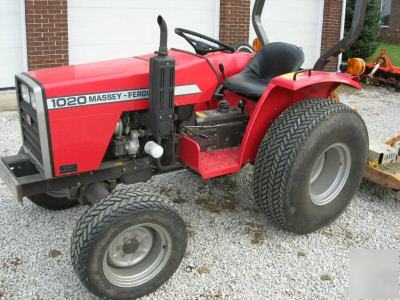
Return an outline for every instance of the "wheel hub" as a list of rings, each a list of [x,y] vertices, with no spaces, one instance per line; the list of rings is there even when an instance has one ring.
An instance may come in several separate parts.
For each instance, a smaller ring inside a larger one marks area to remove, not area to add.
[[[136,239],[132,240],[129,240],[128,243],[125,243],[122,248],[123,252],[126,254],[133,254],[138,248],[140,244]]]
[[[139,285],[149,280],[158,274],[163,268],[167,262],[171,253],[172,242],[169,233],[161,226],[154,224],[142,224],[133,226],[123,231],[111,241],[103,259],[103,271],[106,278],[115,285],[122,287],[130,287]]]
[[[111,244],[108,253],[108,260],[110,264],[115,267],[129,267],[139,263],[147,256],[152,246],[153,242],[153,235],[150,229],[142,227],[134,227],[126,230],[117,237]]]
[[[309,193],[311,201],[315,204],[320,206],[328,204],[335,199],[342,190],[346,183],[350,172],[351,162],[351,155],[348,146],[342,143],[335,143],[324,151],[315,162],[310,175],[309,188]]]

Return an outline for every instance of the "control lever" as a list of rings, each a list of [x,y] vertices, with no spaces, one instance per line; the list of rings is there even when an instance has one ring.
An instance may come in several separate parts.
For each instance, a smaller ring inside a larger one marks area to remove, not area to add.
[[[223,78],[225,81],[226,76],[225,78],[225,73],[224,66],[221,62],[219,65],[219,68],[221,72]]]

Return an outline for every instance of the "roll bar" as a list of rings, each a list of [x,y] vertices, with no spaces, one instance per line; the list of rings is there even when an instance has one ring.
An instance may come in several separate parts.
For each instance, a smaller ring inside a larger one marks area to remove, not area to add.
[[[322,54],[315,64],[313,70],[322,70],[330,60],[332,56],[333,57],[338,55],[343,52],[351,46],[358,38],[363,28],[365,17],[367,5],[367,0],[356,0],[351,29],[346,36]],[[263,46],[269,43],[267,36],[261,21],[261,15],[265,4],[265,0],[256,0],[253,8],[252,15],[252,23],[257,36],[262,46]]]
[[[338,55],[343,52],[347,49],[351,47],[351,46],[358,38],[363,28],[367,6],[367,0],[356,0],[351,28],[350,30],[344,38],[340,40],[334,45],[321,55],[315,64],[313,70],[322,70],[330,60],[332,56],[333,57]]]
[[[253,8],[252,15],[252,21],[253,27],[260,42],[262,46],[263,46],[269,43],[268,39],[261,21],[261,15],[263,11],[265,0],[256,0]]]

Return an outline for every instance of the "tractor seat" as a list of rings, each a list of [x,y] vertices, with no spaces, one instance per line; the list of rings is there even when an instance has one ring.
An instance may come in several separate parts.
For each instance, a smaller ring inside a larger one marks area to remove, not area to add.
[[[246,67],[239,73],[224,80],[224,87],[237,93],[254,100],[258,100],[261,96],[269,83],[274,77],[291,72],[298,71],[304,60],[304,53],[300,48],[291,44],[280,42],[274,42],[266,45],[257,53],[255,55]]]

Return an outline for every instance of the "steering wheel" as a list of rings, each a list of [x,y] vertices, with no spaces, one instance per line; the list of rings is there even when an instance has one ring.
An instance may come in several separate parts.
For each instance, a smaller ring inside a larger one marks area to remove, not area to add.
[[[226,51],[230,53],[236,52],[234,48],[224,43],[219,41],[212,38],[196,32],[181,28],[176,28],[175,31],[176,34],[184,38],[195,50],[196,54],[200,55],[204,55],[208,53],[220,51]]]

